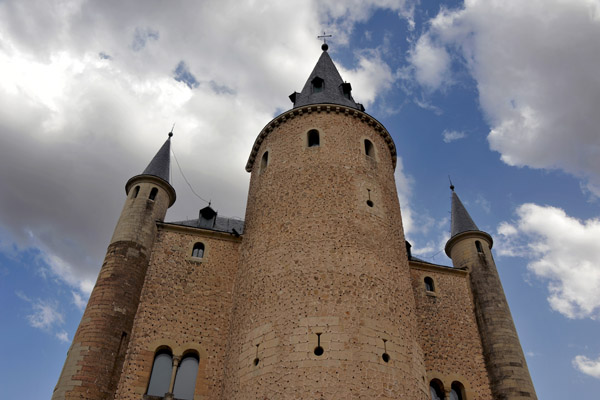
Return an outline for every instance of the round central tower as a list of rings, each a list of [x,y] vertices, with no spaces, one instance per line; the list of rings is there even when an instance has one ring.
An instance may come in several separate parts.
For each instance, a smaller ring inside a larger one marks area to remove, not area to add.
[[[397,398],[428,399],[422,353],[416,341],[416,319],[401,217],[394,177],[396,150],[390,135],[381,124],[364,112],[364,108],[352,100],[350,83],[344,83],[325,50],[302,91],[290,96],[296,107],[272,120],[258,136],[246,168],[251,174],[244,235],[235,290],[229,351],[225,369],[224,399],[269,399]]]

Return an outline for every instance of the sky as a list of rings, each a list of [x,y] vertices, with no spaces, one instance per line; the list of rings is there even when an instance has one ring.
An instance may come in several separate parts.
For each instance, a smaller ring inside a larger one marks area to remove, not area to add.
[[[420,0],[272,0],[166,1],[4,0],[0,2],[0,296],[0,385],[7,398],[48,399],[54,388],[125,199],[124,185],[129,178],[142,172],[175,123],[172,147],[177,162],[172,164],[172,181],[178,200],[167,214],[167,222],[195,217],[208,199],[222,216],[244,217],[249,177],[244,167],[257,134],[273,117],[293,107],[287,95],[301,90],[321,52],[318,34],[331,34],[329,51],[343,78],[352,84],[354,98],[391,133],[399,153],[396,178],[406,234],[416,256],[436,264],[451,265],[443,250],[450,230],[450,194],[448,177],[479,228],[494,237],[494,256],[539,399],[596,398],[600,388],[600,168],[600,0]]]

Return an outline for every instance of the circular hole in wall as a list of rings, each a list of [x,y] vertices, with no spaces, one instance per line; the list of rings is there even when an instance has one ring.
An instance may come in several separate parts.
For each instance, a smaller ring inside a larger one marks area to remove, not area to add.
[[[369,207],[373,207],[374,205],[373,201],[369,200],[366,201],[368,202],[366,202]]]
[[[383,353],[382,356],[383,361],[387,363],[389,362],[390,358],[389,354],[385,353]]]
[[[255,358],[253,362],[253,363],[256,367],[258,365],[260,361],[259,358]]]
[[[324,351],[324,350],[321,346],[317,346],[314,350],[314,354],[318,356],[319,356],[323,355]]]

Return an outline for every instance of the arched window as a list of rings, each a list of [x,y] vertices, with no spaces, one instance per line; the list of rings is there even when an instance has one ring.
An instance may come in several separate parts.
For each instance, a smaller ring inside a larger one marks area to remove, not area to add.
[[[151,193],[150,191],[149,199],[151,200],[155,200],[156,196],[158,192],[158,189],[156,188],[152,188]]]
[[[475,243],[476,247],[478,253],[483,253],[483,249],[481,244],[480,241],[476,241]]]
[[[265,170],[267,168],[268,164],[268,151],[266,151],[263,155],[261,161],[261,166],[260,164],[261,172]]]
[[[203,258],[205,247],[203,243],[202,242],[198,242],[194,244],[192,253],[192,257]]]
[[[184,356],[179,365],[176,375],[173,392],[174,398],[184,400],[193,400],[197,373],[198,373],[199,359],[196,354],[189,354]]]
[[[456,381],[452,383],[451,387],[450,400],[466,400],[466,398],[464,394],[464,387],[460,382]]]
[[[434,282],[432,278],[430,277],[425,277],[424,281],[425,285],[426,291],[430,292],[434,292],[435,291]]]
[[[435,379],[430,382],[430,389],[431,399],[434,400],[443,400],[445,399],[443,387],[442,383],[439,380]]]
[[[320,144],[319,132],[317,130],[313,129],[308,132],[308,147],[318,147]]]
[[[365,150],[365,154],[370,157],[374,157],[374,149],[373,144],[370,140],[366,139],[364,141]]]
[[[172,354],[170,349],[161,349],[155,354],[150,380],[147,391],[147,395],[163,397],[169,391],[172,369]]]
[[[134,188],[132,199],[133,198],[137,198],[137,197],[139,193],[140,187],[139,185]]]

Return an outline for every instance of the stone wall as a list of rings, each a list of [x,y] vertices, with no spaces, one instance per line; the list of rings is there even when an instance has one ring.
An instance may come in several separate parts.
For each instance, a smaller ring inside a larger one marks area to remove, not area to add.
[[[195,399],[221,399],[223,369],[227,335],[229,328],[232,290],[237,264],[240,239],[228,234],[164,224],[160,228],[148,270],[122,376],[116,398],[123,399],[140,400],[147,390],[155,352],[159,347],[168,346],[175,356],[181,356],[185,351],[192,350],[199,355],[200,360],[195,392]],[[193,245],[197,242],[204,242],[205,250],[203,259],[191,257]]]
[[[496,399],[524,400],[537,398],[518,336],[496,267],[491,250],[492,241],[490,236],[484,232],[473,231],[462,233],[451,238],[446,247],[451,256],[455,267],[469,269],[476,315],[481,335],[484,355],[493,393]],[[478,251],[476,242],[479,242],[481,251]]]
[[[119,379],[128,342],[151,251],[156,234],[156,220],[162,220],[172,199],[163,181],[153,177],[141,176],[135,180],[140,189],[135,198],[132,190],[128,195],[97,280],[70,348],[60,377],[53,394],[53,399],[112,399]],[[153,187],[159,189],[154,201],[148,198]]]
[[[435,378],[442,382],[445,390],[450,391],[452,382],[458,381],[465,387],[466,400],[493,400],[489,381],[485,366],[482,347],[472,302],[468,279],[468,273],[464,271],[417,262],[411,262],[411,274],[420,332],[419,341],[424,353],[428,382]],[[425,280],[426,276],[433,280],[434,291],[426,291]]]
[[[428,396],[424,380],[425,372],[421,353],[416,341],[415,305],[411,286],[400,212],[394,179],[394,155],[388,133],[368,115],[345,107],[310,106],[291,111],[279,117],[260,134],[255,146],[256,160],[250,163],[251,179],[246,216],[246,223],[237,278],[229,350],[227,358],[224,399],[331,399],[335,398],[424,399]],[[320,146],[308,147],[307,134],[314,128],[320,133]],[[374,144],[374,156],[365,155],[365,138]],[[386,346],[390,357],[386,363],[382,357]],[[260,361],[256,366],[253,362],[257,350]],[[314,354],[317,347],[322,347],[322,355]],[[268,151],[268,163],[261,162]]]

